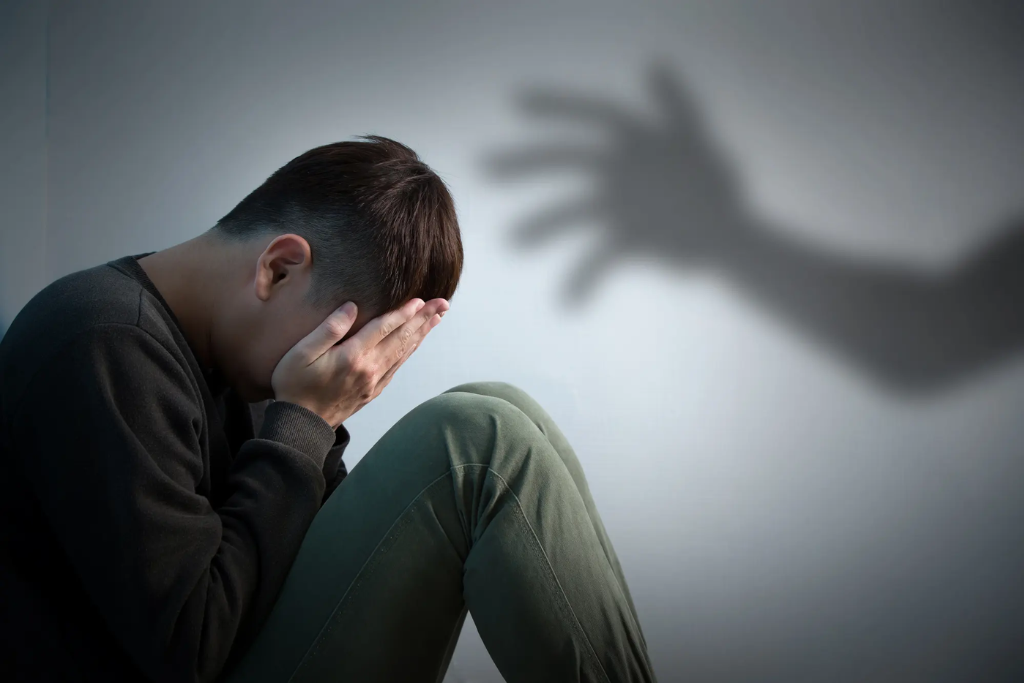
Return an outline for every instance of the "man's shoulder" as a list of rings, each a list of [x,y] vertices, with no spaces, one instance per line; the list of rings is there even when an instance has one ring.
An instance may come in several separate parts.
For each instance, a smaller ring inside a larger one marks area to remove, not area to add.
[[[68,339],[96,325],[108,323],[139,324],[142,285],[125,274],[105,263],[64,275],[45,286],[24,305],[12,322],[3,341],[2,351],[20,357],[33,350],[40,351],[61,345]]]
[[[171,348],[176,344],[166,324],[154,310],[140,283],[108,262],[68,274],[55,280],[42,289],[25,305],[12,322],[0,344],[0,373],[4,403],[15,402],[38,368],[62,348],[77,341],[84,343],[110,343],[119,336],[107,333],[110,329],[125,328],[123,338],[138,337],[131,328],[141,329]]]

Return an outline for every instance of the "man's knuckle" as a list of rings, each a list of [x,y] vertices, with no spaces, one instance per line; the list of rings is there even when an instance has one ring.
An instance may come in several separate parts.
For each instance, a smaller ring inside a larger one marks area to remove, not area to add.
[[[327,322],[327,332],[333,336],[342,336],[348,331],[348,325],[341,321],[332,319]]]
[[[350,347],[347,347],[339,352],[339,361],[344,367],[353,368],[358,364],[359,353]]]
[[[356,375],[358,380],[363,384],[369,383],[372,379],[374,374],[374,366],[365,362],[356,368]]]

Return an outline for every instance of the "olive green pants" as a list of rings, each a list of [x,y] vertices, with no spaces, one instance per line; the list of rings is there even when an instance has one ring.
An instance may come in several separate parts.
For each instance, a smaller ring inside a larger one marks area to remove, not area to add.
[[[418,405],[397,422],[367,453],[322,507],[309,529],[274,608],[256,640],[225,680],[232,682],[438,682],[444,678],[468,610],[493,661],[508,683],[630,682],[655,681],[642,631],[618,560],[593,503],[580,463],[563,434],[539,404],[523,391],[502,381],[461,384]]]

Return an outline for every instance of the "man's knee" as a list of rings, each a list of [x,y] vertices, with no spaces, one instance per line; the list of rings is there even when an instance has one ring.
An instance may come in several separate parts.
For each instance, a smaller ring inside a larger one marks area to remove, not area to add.
[[[517,386],[505,381],[494,380],[490,381],[477,381],[460,384],[447,390],[442,393],[448,393],[459,392],[495,396],[526,394],[526,392]]]
[[[536,402],[527,392],[519,387],[508,382],[496,381],[479,381],[460,384],[445,391],[444,393],[466,393],[490,396],[502,399],[511,403],[529,414],[531,408]]]
[[[469,427],[482,425],[495,419],[513,425],[524,420],[523,412],[500,394],[521,391],[504,382],[474,382],[456,386],[428,399],[418,406],[416,410],[427,412],[432,422],[452,426]]]
[[[503,397],[472,391],[463,391],[456,387],[424,401],[406,416],[421,423],[443,438],[450,449],[458,450],[465,457],[470,457],[478,463],[497,446],[528,447],[533,441],[545,439],[536,425],[523,411]],[[505,385],[499,381],[458,385],[468,387],[480,384],[493,385]]]

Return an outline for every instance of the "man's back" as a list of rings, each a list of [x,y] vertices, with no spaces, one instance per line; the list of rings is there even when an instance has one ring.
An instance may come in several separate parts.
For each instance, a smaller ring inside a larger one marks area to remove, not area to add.
[[[15,318],[0,345],[0,638],[0,678],[7,680],[210,680],[236,644],[243,646],[269,609],[311,518],[345,473],[340,457],[349,437],[298,406],[279,404],[268,412],[264,431],[255,431],[250,410],[216,375],[201,369],[169,307],[135,261],[140,253],[62,277],[37,294]],[[257,501],[251,491],[278,487],[279,503],[265,495]],[[235,518],[218,511],[233,501]],[[239,505],[246,489],[249,506]]]
[[[141,674],[126,658],[113,656],[114,638],[82,588],[74,569],[52,529],[15,451],[19,446],[12,422],[25,418],[20,409],[37,373],[73,339],[95,325],[133,324],[138,320],[141,288],[112,268],[102,266],[71,274],[50,284],[35,296],[20,312],[0,344],[0,462],[3,468],[3,493],[0,497],[0,531],[3,535],[0,562],[4,647],[18,647],[17,652],[5,652],[4,673],[29,678],[41,673],[62,680],[75,680],[83,675],[83,662],[90,662],[102,672],[140,679]],[[65,403],[57,386],[38,387],[40,392],[48,392],[50,408],[49,420],[53,430],[65,429],[67,413],[82,408]],[[64,459],[55,457],[41,468],[59,477]],[[70,505],[65,513],[75,514]]]

